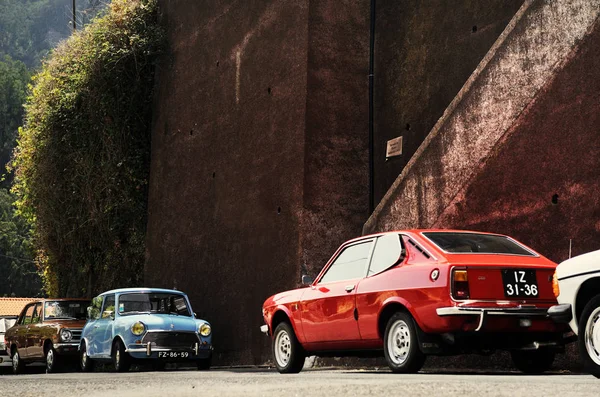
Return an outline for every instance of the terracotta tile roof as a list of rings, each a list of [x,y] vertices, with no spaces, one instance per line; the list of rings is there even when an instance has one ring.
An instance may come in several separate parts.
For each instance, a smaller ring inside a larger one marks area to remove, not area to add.
[[[38,300],[40,298],[14,298],[0,298],[0,316],[15,316],[19,315],[23,308],[30,302]]]

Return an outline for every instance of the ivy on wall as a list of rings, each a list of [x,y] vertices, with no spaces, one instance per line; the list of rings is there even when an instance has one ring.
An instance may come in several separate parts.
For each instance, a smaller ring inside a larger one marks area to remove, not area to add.
[[[52,296],[87,296],[111,288],[137,285],[142,280],[147,209],[147,192],[150,158],[151,102],[155,63],[163,45],[164,35],[157,23],[157,0],[113,0],[106,13],[57,47],[43,64],[41,71],[35,76],[25,108],[24,127],[19,130],[18,144],[11,166],[15,173],[13,191],[17,196],[17,210],[33,227],[38,263],[42,271],[46,292]]]

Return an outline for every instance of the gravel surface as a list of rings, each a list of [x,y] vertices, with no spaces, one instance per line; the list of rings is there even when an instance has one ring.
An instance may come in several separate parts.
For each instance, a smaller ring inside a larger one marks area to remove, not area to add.
[[[357,370],[329,369],[307,370],[298,375],[281,375],[270,369],[217,369],[206,372],[187,370],[177,370],[158,372],[142,372],[114,373],[108,372],[82,373],[7,375],[0,376],[0,386],[3,395],[10,396],[144,396],[199,396],[203,395],[238,396],[352,396],[384,395],[437,396],[508,396],[512,397],[553,396],[598,396],[600,381],[589,375],[566,375],[558,374],[538,376],[528,376],[515,373],[462,373],[434,372],[411,375],[398,375],[382,370]]]

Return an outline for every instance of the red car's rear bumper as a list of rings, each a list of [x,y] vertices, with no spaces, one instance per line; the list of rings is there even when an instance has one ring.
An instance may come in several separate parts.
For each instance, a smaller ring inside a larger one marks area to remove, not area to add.
[[[519,326],[526,328],[532,325],[531,318],[547,318],[547,308],[541,308],[533,306],[522,305],[513,307],[486,307],[458,306],[444,307],[436,309],[436,313],[441,317],[450,316],[478,316],[478,323],[474,331],[480,331],[484,326],[488,317],[514,317],[519,319]]]

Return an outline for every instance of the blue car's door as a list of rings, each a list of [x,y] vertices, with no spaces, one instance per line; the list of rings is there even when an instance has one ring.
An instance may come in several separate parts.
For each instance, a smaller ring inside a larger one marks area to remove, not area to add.
[[[112,337],[113,324],[115,315],[115,295],[111,294],[104,297],[100,318],[96,320],[91,324],[92,330],[90,334],[88,342],[89,346],[89,353],[90,357],[109,357],[111,353]]]

